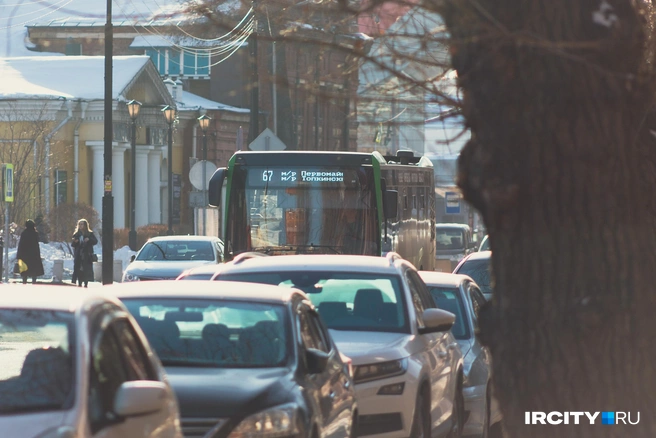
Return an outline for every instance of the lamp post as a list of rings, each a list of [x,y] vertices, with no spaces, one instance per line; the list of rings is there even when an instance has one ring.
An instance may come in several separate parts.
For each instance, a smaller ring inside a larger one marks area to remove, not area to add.
[[[168,160],[167,158],[168,169],[167,173],[168,177],[168,226],[167,235],[173,235],[173,183],[172,178],[173,174],[172,169],[172,126],[176,116],[176,108],[167,105],[161,110],[168,125],[168,146],[167,150]]]
[[[207,195],[207,170],[206,166],[207,160],[207,140],[206,133],[210,123],[211,118],[204,114],[198,118],[199,124],[203,134],[203,156],[202,179],[203,189],[202,187],[203,197],[202,213],[203,219],[202,223],[203,225],[203,235],[207,234],[206,233],[206,217]]]
[[[127,103],[128,112],[132,121],[131,144],[131,174],[130,197],[130,229],[128,237],[129,239],[129,246],[132,251],[137,251],[136,213],[136,141],[136,120],[139,114],[141,103],[135,100],[132,100]]]

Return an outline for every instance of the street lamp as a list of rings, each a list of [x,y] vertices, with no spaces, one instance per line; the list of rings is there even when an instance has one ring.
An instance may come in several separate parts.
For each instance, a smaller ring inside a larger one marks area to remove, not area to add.
[[[137,247],[136,216],[135,199],[136,195],[136,120],[140,111],[141,103],[135,100],[132,100],[127,103],[128,112],[132,121],[131,144],[131,175],[130,198],[130,229],[128,237],[129,239],[129,246],[132,251],[136,251]]]
[[[207,160],[207,140],[206,133],[210,123],[211,118],[204,114],[198,118],[199,124],[203,134],[203,165],[202,169],[203,199],[202,211],[203,219],[203,235],[206,235],[206,217],[207,195],[207,176],[206,174],[207,170],[206,166]]]
[[[167,235],[173,235],[173,186],[172,157],[172,126],[176,116],[176,108],[167,105],[160,110],[163,114],[168,125],[168,161],[167,159],[168,169],[167,173],[168,177],[168,226]]]

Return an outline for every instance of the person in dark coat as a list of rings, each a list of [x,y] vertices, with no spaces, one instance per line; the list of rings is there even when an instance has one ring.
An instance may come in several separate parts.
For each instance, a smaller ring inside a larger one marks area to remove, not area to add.
[[[44,270],[40,254],[39,235],[35,228],[35,223],[29,218],[25,223],[25,229],[21,234],[18,246],[16,258],[22,260],[27,266],[27,270],[21,273],[23,284],[27,283],[27,278],[32,277],[32,283],[36,283],[36,277],[44,275]]]
[[[77,222],[77,226],[72,239],[72,246],[74,249],[74,270],[72,280],[73,284],[77,281],[79,288],[83,285],[87,287],[89,281],[94,281],[93,268],[93,259],[94,253],[93,248],[98,242],[86,219],[81,219]]]

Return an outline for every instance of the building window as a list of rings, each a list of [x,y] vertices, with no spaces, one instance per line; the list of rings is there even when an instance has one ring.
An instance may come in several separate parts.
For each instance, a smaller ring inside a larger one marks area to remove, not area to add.
[[[55,189],[54,191],[55,195],[54,204],[56,205],[65,204],[67,201],[67,171],[59,170],[55,170]]]
[[[65,48],[65,54],[68,56],[78,56],[82,55],[82,47],[81,43],[77,42],[75,42],[72,38],[68,38]]]
[[[191,51],[166,48],[149,48],[145,50],[145,54],[149,56],[157,68],[161,76],[171,76],[176,77],[182,75],[189,77],[209,77],[210,71],[210,59],[208,53],[200,53],[195,51]]]

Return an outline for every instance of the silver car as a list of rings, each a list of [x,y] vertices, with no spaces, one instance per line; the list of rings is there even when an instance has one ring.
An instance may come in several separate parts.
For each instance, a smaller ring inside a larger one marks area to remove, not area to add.
[[[0,312],[1,353],[0,366],[0,436],[15,438],[125,438],[129,437],[152,438],[182,438],[178,405],[160,362],[151,350],[145,336],[125,307],[115,298],[100,296],[89,291],[66,290],[64,286],[24,285],[4,285]]]
[[[491,378],[491,357],[487,348],[480,344],[476,336],[478,310],[486,301],[478,286],[469,276],[425,271],[419,271],[420,276],[427,286],[436,304],[440,308],[456,315],[456,319],[451,331],[460,346],[464,359],[463,370],[464,374],[463,391],[465,402],[465,416],[466,420],[462,435],[473,435],[488,438],[491,425],[501,420],[501,415],[496,402],[492,395]]]
[[[191,268],[203,265],[215,265],[223,261],[223,243],[219,238],[210,236],[159,236],[148,240],[125,270],[122,280],[124,282],[154,280],[174,280],[183,272]]]

